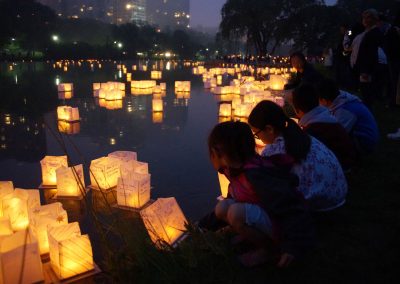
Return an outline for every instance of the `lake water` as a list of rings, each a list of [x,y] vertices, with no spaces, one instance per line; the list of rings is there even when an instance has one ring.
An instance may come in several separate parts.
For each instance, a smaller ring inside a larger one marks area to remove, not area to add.
[[[219,191],[217,175],[209,162],[207,148],[207,135],[218,120],[218,102],[215,96],[204,89],[201,77],[191,75],[191,68],[178,64],[164,62],[159,67],[163,68],[163,78],[160,82],[167,82],[167,92],[163,99],[164,107],[163,114],[152,115],[152,95],[134,96],[129,93],[130,89],[127,84],[127,95],[115,110],[108,109],[93,96],[93,83],[112,81],[126,82],[126,76],[117,70],[117,62],[101,62],[101,69],[97,63],[85,62],[80,65],[68,66],[67,72],[62,68],[54,68],[53,63],[19,63],[15,65],[4,63],[0,65],[0,180],[12,180],[15,187],[26,188],[37,188],[41,182],[40,160],[47,155],[64,155],[62,148],[55,138],[57,131],[56,108],[60,105],[79,107],[81,121],[70,134],[61,135],[74,164],[79,164],[85,161],[86,184],[89,184],[88,169],[90,161],[118,150],[137,152],[139,160],[149,163],[149,170],[151,174],[152,198],[165,197],[175,197],[186,215],[189,219],[196,220],[214,207]],[[174,83],[178,80],[190,80],[192,84],[190,98],[178,98],[174,92]],[[57,82],[74,84],[74,98],[69,100],[58,99]],[[124,62],[134,79],[150,79],[150,71],[131,71],[132,62]]]

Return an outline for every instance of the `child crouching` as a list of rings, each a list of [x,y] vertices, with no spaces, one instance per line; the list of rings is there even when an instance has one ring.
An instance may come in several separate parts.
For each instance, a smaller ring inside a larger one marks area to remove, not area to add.
[[[277,266],[282,267],[288,266],[295,258],[301,257],[314,244],[314,232],[310,217],[304,206],[302,198],[295,190],[298,181],[296,176],[289,173],[293,162],[289,155],[278,155],[264,159],[255,152],[255,141],[251,129],[247,124],[240,122],[224,122],[216,126],[212,131],[208,140],[210,159],[215,169],[224,174],[230,181],[228,198],[218,203],[215,209],[215,214],[217,218],[228,223],[241,238],[252,243],[256,249],[240,256],[240,261],[246,266],[254,266],[262,263],[269,259],[277,259]],[[272,249],[268,251],[267,246],[272,242],[277,255],[273,255]]]

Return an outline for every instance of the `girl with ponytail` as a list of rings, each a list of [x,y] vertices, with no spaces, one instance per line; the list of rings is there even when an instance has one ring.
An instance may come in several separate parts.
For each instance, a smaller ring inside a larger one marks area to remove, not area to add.
[[[262,153],[262,156],[270,157],[279,154],[288,154],[296,161],[291,171],[299,177],[299,182],[298,191],[300,191],[307,202],[310,209],[314,211],[328,211],[341,206],[345,203],[345,199],[347,192],[347,183],[342,169],[335,155],[324,145],[316,139],[306,134],[293,120],[286,116],[282,108],[273,102],[269,101],[262,101],[254,108],[249,117],[249,122],[255,137],[263,141],[266,145]]]

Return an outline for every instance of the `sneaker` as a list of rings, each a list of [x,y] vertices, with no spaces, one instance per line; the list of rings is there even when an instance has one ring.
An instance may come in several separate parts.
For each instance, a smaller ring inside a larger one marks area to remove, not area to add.
[[[396,131],[398,132],[392,133],[390,133],[386,136],[390,139],[395,140],[400,140],[400,128]]]

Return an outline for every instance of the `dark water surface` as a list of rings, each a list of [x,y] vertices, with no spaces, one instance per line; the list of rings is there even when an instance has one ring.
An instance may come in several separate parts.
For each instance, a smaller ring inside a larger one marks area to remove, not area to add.
[[[152,104],[152,96],[134,96],[130,94],[130,89],[127,84],[127,96],[122,100],[122,109],[112,110],[101,107],[93,96],[92,84],[96,82],[117,81],[124,82],[127,78],[118,71],[116,62],[101,62],[101,69],[96,62],[92,68],[87,61],[80,66],[69,66],[68,71],[53,67],[53,63],[19,63],[11,67],[7,63],[0,64],[0,180],[12,180],[15,187],[26,188],[37,188],[41,182],[40,160],[47,155],[62,155],[63,151],[54,135],[57,131],[56,109],[58,105],[79,106],[81,121],[76,127],[76,134],[62,135],[74,165],[85,161],[86,184],[89,184],[88,167],[90,161],[117,150],[134,151],[138,153],[138,160],[149,163],[149,170],[151,174],[152,198],[175,196],[187,218],[195,220],[213,208],[219,187],[216,173],[212,168],[208,158],[206,141],[208,133],[217,122],[217,101],[212,94],[204,90],[201,78],[191,74],[191,69],[180,64],[168,66],[170,70],[164,69],[167,65],[164,61],[163,79],[157,82],[167,82],[167,92],[164,98],[164,109],[161,122],[153,121]],[[191,80],[192,90],[189,99],[179,99],[174,92],[174,84],[175,80]],[[74,98],[70,100],[58,100],[57,81],[74,83]],[[84,211],[77,206],[69,208],[70,221],[81,220],[85,223]],[[150,79],[151,64],[148,72],[132,71],[132,79]],[[126,62],[126,66],[131,70],[132,62]]]

